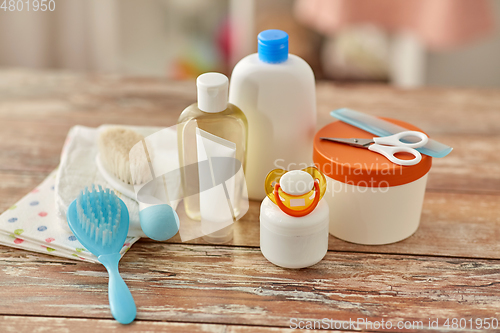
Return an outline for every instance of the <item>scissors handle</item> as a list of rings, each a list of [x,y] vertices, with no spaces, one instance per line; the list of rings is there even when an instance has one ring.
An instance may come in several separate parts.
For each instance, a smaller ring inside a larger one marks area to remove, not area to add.
[[[386,146],[378,144],[373,144],[368,147],[369,151],[370,150],[381,154],[387,158],[390,161],[396,164],[405,166],[409,166],[417,164],[421,161],[422,157],[420,153],[416,150],[412,148],[403,146],[396,147],[390,146]],[[397,158],[395,154],[400,152],[411,153],[415,158],[410,160],[405,160]]]
[[[417,148],[424,146],[428,141],[427,135],[421,132],[417,131],[403,131],[393,135],[382,137],[375,137],[373,140],[376,144],[383,145],[402,147]],[[416,137],[420,139],[419,141],[415,142],[402,142],[401,139],[405,138],[409,138],[412,137]]]

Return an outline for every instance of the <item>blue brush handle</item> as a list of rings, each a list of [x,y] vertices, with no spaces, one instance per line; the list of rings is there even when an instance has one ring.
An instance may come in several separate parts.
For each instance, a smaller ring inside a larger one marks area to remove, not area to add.
[[[129,324],[136,318],[136,306],[131,293],[124,281],[121,277],[118,270],[118,263],[122,256],[118,253],[113,253],[115,254],[102,255],[97,258],[106,268],[109,274],[108,297],[112,315],[116,320],[122,324]]]

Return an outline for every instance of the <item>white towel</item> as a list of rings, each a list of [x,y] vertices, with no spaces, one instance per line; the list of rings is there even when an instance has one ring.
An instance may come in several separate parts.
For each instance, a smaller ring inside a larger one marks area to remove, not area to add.
[[[97,142],[100,131],[111,126],[117,126],[129,128],[136,131],[146,137],[162,129],[159,127],[146,127],[115,125],[103,125],[98,128],[93,128],[77,125],[72,128],[69,132],[61,154],[61,162],[58,171],[55,184],[55,194],[56,210],[62,227],[69,231],[69,228],[66,221],[66,213],[70,204],[78,195],[81,189],[93,184],[100,185],[104,188],[108,188],[113,189],[106,181],[98,170],[95,162],[95,158],[98,153],[98,144]],[[142,231],[140,226],[138,202],[127,197],[115,190],[116,194],[121,198],[126,205],[129,211],[130,219],[130,224],[128,236],[133,237],[146,237]],[[172,202],[173,209],[175,210],[177,206],[177,202]]]

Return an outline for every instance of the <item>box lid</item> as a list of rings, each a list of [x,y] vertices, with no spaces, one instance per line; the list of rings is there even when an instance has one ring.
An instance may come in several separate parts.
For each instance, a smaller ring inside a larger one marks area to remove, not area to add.
[[[314,139],[314,148],[313,157],[316,167],[327,176],[338,181],[352,185],[367,187],[386,187],[402,185],[412,182],[427,174],[431,167],[432,157],[422,154],[422,159],[418,164],[411,166],[403,166],[392,163],[382,155],[369,150],[320,139],[320,137],[351,138],[362,138],[371,139],[375,135],[358,128],[340,121],[336,121],[327,125],[318,131]],[[381,118],[411,130],[424,132],[417,127],[402,121],[386,118]],[[413,155],[406,153],[398,153],[397,157],[403,159],[412,159]]]

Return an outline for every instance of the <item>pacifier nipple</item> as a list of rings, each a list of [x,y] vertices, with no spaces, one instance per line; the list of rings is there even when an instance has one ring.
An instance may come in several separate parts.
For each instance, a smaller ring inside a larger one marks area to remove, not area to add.
[[[284,193],[294,196],[300,196],[305,194],[309,192],[313,189],[314,185],[314,180],[312,176],[308,173],[304,171],[300,170],[294,170],[286,173],[282,176],[279,183],[282,190]]]
[[[302,170],[298,170],[288,171],[280,169],[275,169],[268,174],[265,181],[266,194],[271,201],[279,207],[279,209],[290,216],[299,217],[305,216],[313,211],[326,191],[326,178],[316,167],[309,167]]]

